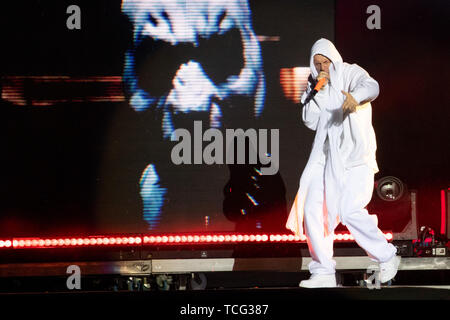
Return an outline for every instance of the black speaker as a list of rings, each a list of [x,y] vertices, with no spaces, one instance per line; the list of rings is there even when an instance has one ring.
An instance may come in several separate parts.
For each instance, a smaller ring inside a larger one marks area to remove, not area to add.
[[[398,178],[391,176],[387,176],[375,181],[373,196],[371,201],[367,207],[369,214],[375,214],[378,219],[378,226],[381,231],[392,231],[394,235],[394,240],[408,240],[417,239],[417,215],[416,211],[417,203],[417,192],[414,190],[409,190],[407,186]]]

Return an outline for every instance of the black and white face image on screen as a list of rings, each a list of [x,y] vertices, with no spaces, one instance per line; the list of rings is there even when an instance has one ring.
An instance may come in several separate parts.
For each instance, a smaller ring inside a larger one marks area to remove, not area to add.
[[[301,170],[307,160],[312,133],[299,124],[297,99],[309,73],[308,64],[310,46],[318,37],[334,38],[334,1],[220,1],[130,0],[100,1],[80,1],[74,10],[70,2],[33,1],[10,3],[1,15],[8,28],[1,30],[5,47],[2,62],[1,97],[5,152],[2,162],[7,169],[1,187],[5,200],[1,205],[2,232],[18,235],[67,233],[170,232],[283,230],[288,208],[295,195]],[[310,25],[321,25],[317,30],[311,30]],[[21,8],[26,5],[29,10],[23,14]]]

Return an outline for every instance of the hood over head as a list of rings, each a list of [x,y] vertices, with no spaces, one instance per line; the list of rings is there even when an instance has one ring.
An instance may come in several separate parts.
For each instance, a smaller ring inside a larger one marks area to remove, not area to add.
[[[326,39],[322,38],[315,42],[311,49],[310,64],[311,73],[314,79],[316,79],[318,75],[317,71],[314,64],[314,57],[317,53],[324,56],[331,60],[332,64],[330,67],[330,83],[337,83],[332,80],[337,80],[337,76],[339,75],[343,62],[343,60],[341,56],[332,42]]]

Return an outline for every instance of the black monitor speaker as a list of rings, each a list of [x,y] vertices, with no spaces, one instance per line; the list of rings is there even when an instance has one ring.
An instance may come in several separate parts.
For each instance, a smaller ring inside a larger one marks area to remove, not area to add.
[[[367,207],[369,214],[375,214],[378,219],[378,227],[383,231],[392,231],[394,235],[394,240],[408,240],[417,239],[417,192],[414,190],[409,190],[406,184],[402,182],[399,178],[392,176],[385,176],[375,181],[373,196],[371,201]]]

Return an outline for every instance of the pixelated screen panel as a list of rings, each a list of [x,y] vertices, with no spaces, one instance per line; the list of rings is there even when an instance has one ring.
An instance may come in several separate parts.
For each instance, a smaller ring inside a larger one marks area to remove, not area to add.
[[[1,111],[4,153],[1,162],[6,169],[1,184],[0,233],[6,236],[103,232],[174,232],[283,230],[286,216],[298,187],[298,179],[309,155],[312,133],[302,126],[297,103],[307,83],[310,47],[320,36],[334,40],[334,1],[114,1],[81,1],[75,6],[68,1],[36,1],[7,3],[0,16],[7,27],[0,30],[4,47],[1,63]],[[262,174],[264,167],[273,170],[270,175]]]

